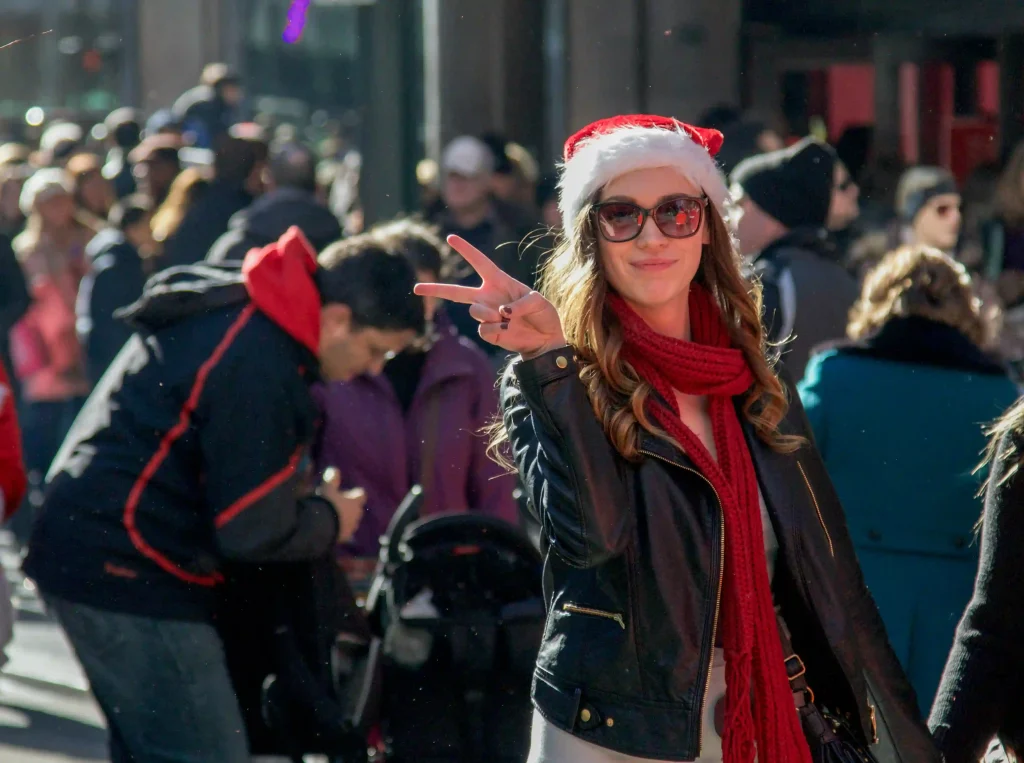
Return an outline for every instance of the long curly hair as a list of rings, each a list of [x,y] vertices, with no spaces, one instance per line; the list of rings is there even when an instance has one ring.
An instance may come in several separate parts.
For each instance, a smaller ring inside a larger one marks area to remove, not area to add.
[[[597,232],[591,212],[596,197],[584,207],[542,268],[540,290],[559,313],[566,341],[572,347],[581,366],[580,377],[586,388],[594,411],[611,443],[625,459],[638,462],[641,429],[678,447],[672,438],[652,422],[645,407],[654,387],[639,377],[622,355],[624,341],[622,325],[606,302],[609,285],[598,252]],[[778,354],[769,348],[760,319],[762,305],[760,284],[744,276],[740,254],[721,215],[713,205],[708,205],[705,225],[709,226],[709,243],[703,247],[702,258],[695,280],[707,288],[717,301],[735,346],[743,352],[755,380],[746,396],[743,412],[761,440],[778,452],[792,452],[804,443],[804,438],[779,432],[779,425],[789,408],[785,390],[773,369]],[[498,421],[491,431],[491,454],[500,454],[508,436],[503,425]]]
[[[952,326],[983,350],[995,341],[993,325],[986,319],[970,276],[964,266],[939,250],[924,246],[910,246],[897,249],[887,254],[866,276],[860,297],[850,310],[847,334],[852,340],[860,339],[875,333],[892,318],[915,316]]]

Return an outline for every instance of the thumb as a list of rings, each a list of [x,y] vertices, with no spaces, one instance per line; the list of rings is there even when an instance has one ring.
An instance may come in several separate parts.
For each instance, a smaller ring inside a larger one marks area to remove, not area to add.
[[[343,492],[342,496],[347,499],[357,501],[365,502],[366,496],[365,490],[360,487],[356,487]]]
[[[340,488],[341,480],[341,475],[340,470],[335,467],[331,466],[326,468],[323,473],[322,480],[324,483],[336,489]]]

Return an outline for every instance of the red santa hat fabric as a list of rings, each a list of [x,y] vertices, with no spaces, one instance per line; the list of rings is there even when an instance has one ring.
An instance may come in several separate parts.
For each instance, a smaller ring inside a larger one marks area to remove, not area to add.
[[[593,122],[566,140],[559,182],[559,206],[564,228],[569,231],[577,215],[596,191],[615,177],[634,170],[661,167],[673,167],[702,189],[722,217],[729,222],[729,196],[726,180],[713,158],[724,143],[720,131],[692,126],[670,117],[643,114],[618,116]]]

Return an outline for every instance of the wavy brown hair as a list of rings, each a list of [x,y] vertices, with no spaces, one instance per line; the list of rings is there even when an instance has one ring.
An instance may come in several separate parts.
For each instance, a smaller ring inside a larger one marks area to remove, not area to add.
[[[624,336],[620,321],[606,302],[609,285],[598,252],[597,234],[591,211],[594,202],[592,198],[542,268],[540,291],[552,302],[560,317],[566,341],[573,348],[581,367],[580,377],[586,387],[593,409],[614,447],[626,460],[639,461],[639,439],[642,429],[680,448],[668,434],[652,423],[645,407],[654,387],[640,377],[622,355]],[[761,292],[759,283],[748,280],[743,274],[740,255],[718,210],[709,203],[705,223],[709,228],[710,243],[704,246],[700,265],[694,280],[707,288],[719,306],[735,347],[742,351],[755,379],[745,398],[743,412],[761,440],[778,452],[792,452],[805,442],[804,438],[780,433],[779,426],[789,408],[785,390],[773,370],[776,353],[770,353],[761,322]],[[491,431],[492,453],[499,453],[508,436],[500,421]]]
[[[916,316],[947,325],[956,329],[980,348],[988,347],[994,339],[994,328],[984,316],[970,276],[962,265],[941,251],[925,246],[901,247],[888,253],[866,276],[859,299],[851,309],[847,331],[849,338],[856,340],[873,334],[894,317]]]
[[[188,212],[203,197],[210,186],[210,174],[208,170],[197,168],[187,168],[177,176],[171,185],[166,198],[153,214],[150,222],[154,240],[161,245],[175,233]]]

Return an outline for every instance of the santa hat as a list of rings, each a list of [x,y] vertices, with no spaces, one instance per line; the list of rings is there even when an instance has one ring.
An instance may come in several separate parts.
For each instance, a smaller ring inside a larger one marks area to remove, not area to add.
[[[698,186],[728,223],[729,196],[726,180],[713,159],[722,145],[723,137],[720,131],[691,126],[673,118],[650,115],[624,115],[593,122],[566,140],[559,184],[559,207],[565,230],[570,230],[574,220],[595,192],[614,178],[633,170],[672,166]]]

